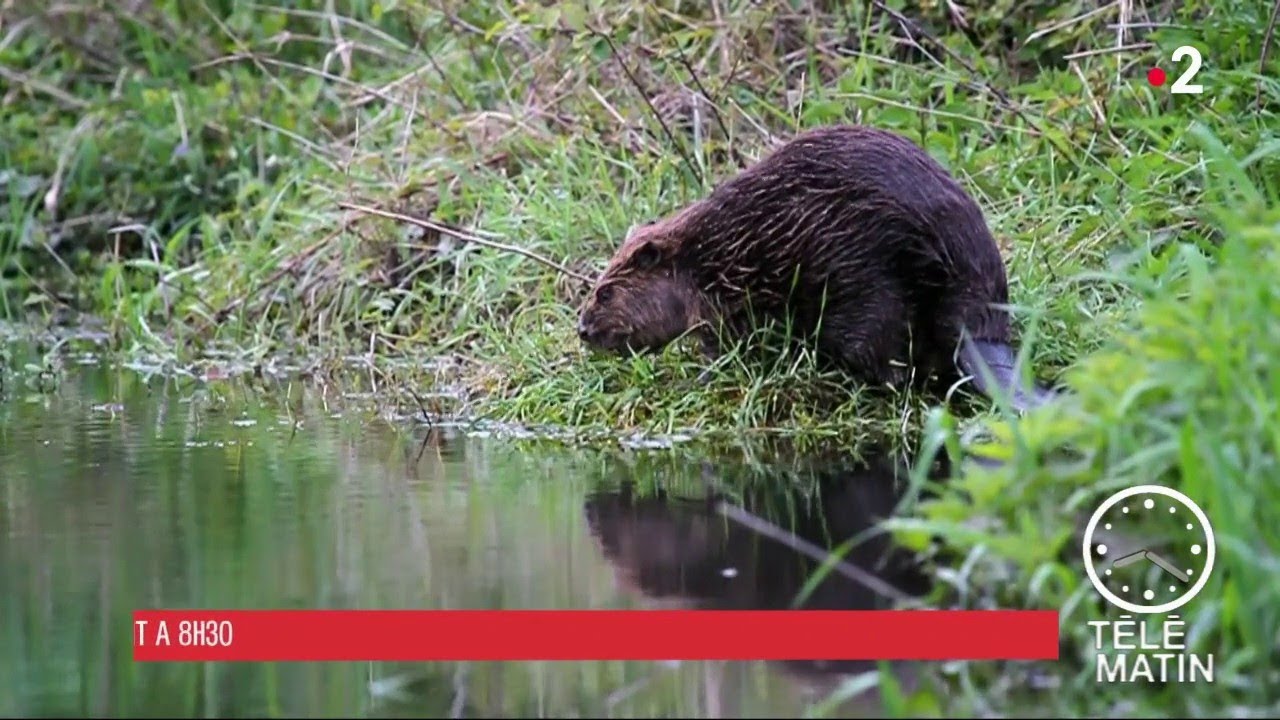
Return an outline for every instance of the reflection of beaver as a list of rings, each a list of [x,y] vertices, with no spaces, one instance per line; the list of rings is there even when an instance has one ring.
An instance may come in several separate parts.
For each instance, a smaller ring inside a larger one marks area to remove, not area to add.
[[[725,498],[716,493],[703,499],[660,491],[652,495],[636,495],[633,484],[625,483],[619,488],[592,492],[584,502],[590,532],[618,573],[617,580],[627,591],[666,602],[721,609],[784,609],[792,606],[814,574],[822,571],[820,561],[746,526],[731,522],[717,509]],[[884,456],[867,462],[846,463],[812,472],[778,470],[772,484],[742,490],[742,500],[749,514],[760,515],[822,552],[839,547],[838,558],[860,573],[850,578],[838,570],[825,573],[801,605],[808,609],[889,609],[902,600],[922,598],[930,584],[913,553],[894,544],[891,534],[872,532],[883,519],[890,517],[907,486],[903,469],[894,469]],[[785,507],[785,519],[770,517]],[[841,546],[861,535],[849,548]]]
[[[578,333],[589,346],[607,351],[655,351],[694,329],[710,354],[716,324],[733,333],[749,332],[753,318],[788,320],[793,333],[816,338],[819,354],[868,381],[899,383],[910,377],[914,365],[922,378],[936,371],[947,381],[958,379],[957,366],[988,394],[1017,387],[1009,319],[1001,306],[1009,300],[1005,267],[979,207],[944,169],[918,146],[896,134],[861,126],[835,126],[805,132],[695,203],[664,219],[635,229],[615,254],[582,311]],[[1029,405],[1020,388],[1012,397],[1017,408]],[[988,367],[996,383],[985,382]]]
[[[930,573],[913,551],[896,545],[893,536],[878,527],[910,490],[908,468],[885,453],[874,452],[792,467],[743,468],[745,474],[726,469],[722,477],[737,476],[727,484],[734,488],[735,503],[719,492],[684,494],[664,489],[652,494],[636,492],[632,479],[588,494],[583,507],[589,530],[626,594],[663,605],[716,610],[860,610],[889,609],[927,599],[932,586]],[[792,659],[780,662],[790,673],[814,680],[826,674],[843,675],[875,670],[876,661],[857,659]],[[742,523],[740,512],[725,512],[722,502],[770,525],[789,540],[762,533],[758,525]],[[891,662],[900,682],[911,678],[910,663]],[[950,470],[944,457],[941,467],[929,467],[928,478],[941,481]],[[822,554],[816,557],[796,548],[804,543]],[[826,553],[834,551],[838,564],[825,566]]]

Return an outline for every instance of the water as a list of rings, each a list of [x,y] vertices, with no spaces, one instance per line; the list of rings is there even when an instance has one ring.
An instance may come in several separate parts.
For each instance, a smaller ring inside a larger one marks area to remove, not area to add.
[[[833,547],[894,510],[900,478],[890,459],[820,456],[760,462],[739,452],[711,455],[676,450],[636,451],[481,437],[378,419],[332,389],[287,380],[168,378],[72,361],[44,378],[33,369],[6,373],[0,395],[0,666],[0,713],[10,716],[557,716],[791,716],[813,711],[840,687],[850,697],[823,710],[846,716],[882,714],[876,664],[708,662],[133,664],[130,614],[137,608],[604,608],[657,607],[782,608],[807,591],[805,606],[831,608],[888,607],[888,601],[852,574],[831,573],[810,589],[816,561],[770,536],[761,521],[793,531],[816,546]],[[849,558],[901,592],[924,592],[925,582],[874,532]],[[889,667],[904,693],[922,686],[918,667]],[[722,488],[738,515],[720,513],[711,488]],[[14,354],[17,367],[40,358]]]

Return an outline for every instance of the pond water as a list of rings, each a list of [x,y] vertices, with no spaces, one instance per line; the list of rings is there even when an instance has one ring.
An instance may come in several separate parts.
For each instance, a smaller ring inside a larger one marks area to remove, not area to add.
[[[488,437],[410,422],[392,423],[359,411],[338,391],[291,381],[182,379],[74,361],[45,376],[26,365],[42,359],[12,349],[0,396],[0,646],[0,713],[9,716],[537,716],[756,717],[828,712],[843,716],[881,715],[878,672],[889,672],[905,692],[919,687],[922,675],[913,665],[735,662],[305,663],[133,663],[130,613],[144,608],[605,608],[658,607],[783,608],[803,596],[803,607],[887,608],[891,601],[854,569],[872,572],[894,592],[923,593],[926,583],[874,532],[853,549],[847,567],[808,587],[819,562],[774,534],[779,527],[823,548],[838,546],[893,510],[902,478],[887,457],[754,458],[743,452],[645,451]],[[727,514],[707,498],[716,488],[732,488]]]

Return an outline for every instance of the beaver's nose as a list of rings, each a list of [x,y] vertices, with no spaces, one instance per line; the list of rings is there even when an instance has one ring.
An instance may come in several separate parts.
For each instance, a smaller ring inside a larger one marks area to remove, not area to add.
[[[577,326],[577,333],[579,338],[584,342],[589,341],[593,333],[590,325],[583,320],[581,318]]]

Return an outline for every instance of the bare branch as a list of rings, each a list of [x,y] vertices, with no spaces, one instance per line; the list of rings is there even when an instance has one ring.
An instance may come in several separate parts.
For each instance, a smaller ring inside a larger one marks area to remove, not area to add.
[[[594,279],[566,267],[532,251],[512,245],[484,239],[462,230],[444,224],[370,206],[343,201],[339,201],[337,206],[346,209],[396,220],[455,237],[464,241],[502,251],[520,255],[536,261],[554,269],[566,275],[590,284],[594,283]]]

